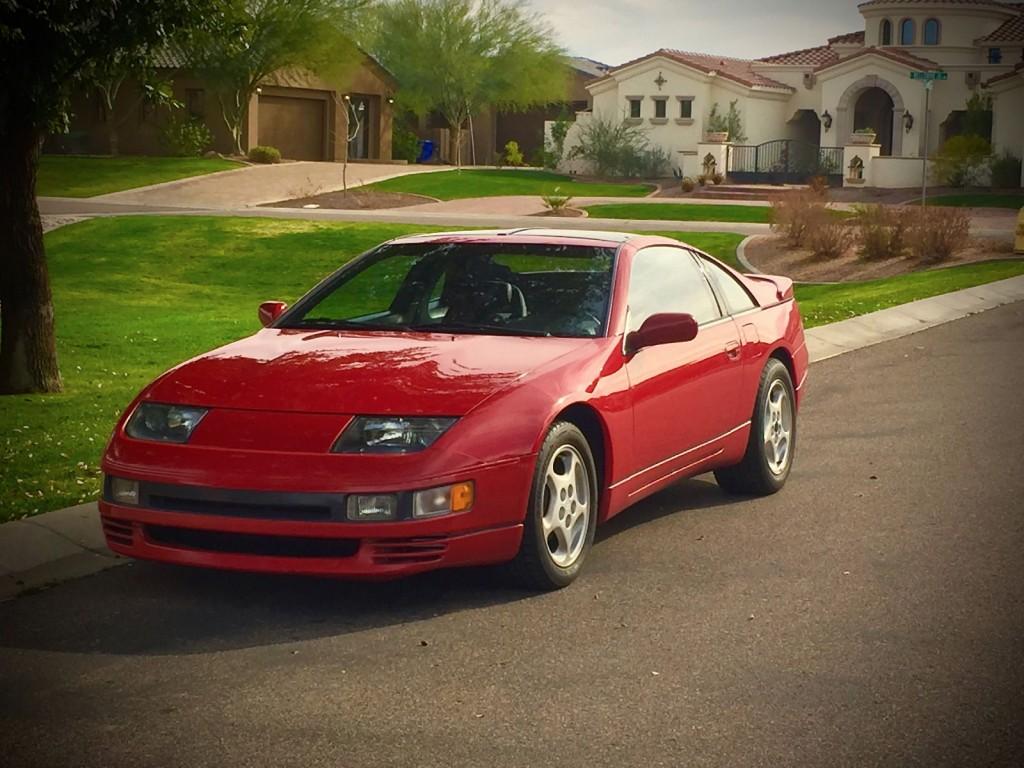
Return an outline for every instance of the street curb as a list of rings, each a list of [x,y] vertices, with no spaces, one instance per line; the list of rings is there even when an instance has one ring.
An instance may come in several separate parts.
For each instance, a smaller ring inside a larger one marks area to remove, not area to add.
[[[106,547],[97,506],[94,502],[0,525],[0,601],[12,599],[20,594],[79,577],[96,573],[130,561],[113,554]],[[816,363],[842,354],[904,337],[914,333],[1007,304],[1024,300],[1024,275],[924,299],[831,324],[806,330],[805,335],[810,361]]]
[[[746,249],[749,243],[760,235],[749,235],[737,247],[736,254],[736,258],[745,269],[747,274],[762,274],[760,270],[753,265],[746,257]]]

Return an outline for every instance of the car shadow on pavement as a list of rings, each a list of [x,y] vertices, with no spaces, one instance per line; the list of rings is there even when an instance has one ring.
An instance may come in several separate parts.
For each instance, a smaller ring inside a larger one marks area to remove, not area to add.
[[[391,582],[371,583],[289,576],[245,574],[135,562],[0,604],[0,648],[105,654],[150,655],[204,653],[308,640],[421,621],[460,611],[510,604],[527,599],[571,599],[572,588],[553,597],[512,588],[497,569],[480,568],[440,571]],[[714,483],[698,480],[681,482],[624,512],[599,529],[598,540],[604,549],[615,545],[608,540],[667,516],[730,503]]]

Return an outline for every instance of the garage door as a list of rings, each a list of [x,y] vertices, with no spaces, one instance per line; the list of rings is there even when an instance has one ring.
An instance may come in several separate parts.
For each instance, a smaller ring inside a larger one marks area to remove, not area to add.
[[[277,147],[284,158],[296,160],[324,160],[325,101],[316,99],[274,96],[261,96],[259,103],[259,144]]]

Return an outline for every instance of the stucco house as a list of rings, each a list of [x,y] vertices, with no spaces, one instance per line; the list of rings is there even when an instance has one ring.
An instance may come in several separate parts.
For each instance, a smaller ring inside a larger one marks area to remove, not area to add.
[[[864,29],[836,36],[817,47],[749,60],[663,48],[617,67],[587,87],[593,98],[593,112],[578,115],[575,129],[595,117],[626,120],[645,127],[651,142],[670,153],[676,170],[686,175],[697,176],[709,161],[739,180],[790,179],[821,173],[847,179],[847,183],[881,187],[910,187],[920,183],[923,153],[934,153],[944,140],[957,132],[968,100],[974,93],[992,97],[994,149],[1024,157],[1024,3],[983,0],[869,0],[858,5]],[[746,140],[709,147],[707,117],[715,104],[724,113],[734,101],[741,117]],[[944,72],[947,79],[934,81],[929,99],[929,131],[925,138],[925,84],[911,73]],[[866,145],[858,129],[872,129],[877,137]],[[571,147],[577,133],[571,131],[566,145]]]
[[[359,64],[343,81],[329,83],[311,71],[282,69],[265,79],[251,99],[242,136],[243,150],[262,144],[277,147],[286,159],[344,161],[347,140],[350,159],[390,161],[392,148],[393,97],[398,85],[392,76],[371,57],[363,54]],[[109,115],[98,92],[79,93],[72,101],[72,114],[68,133],[49,136],[44,149],[49,152],[104,154],[111,152],[110,123],[116,120],[119,153],[146,155],[164,154],[161,133],[170,115],[166,109],[153,109],[140,99],[140,85],[135,82],[125,82]],[[213,149],[226,154],[234,153],[233,141],[222,118],[217,93],[191,70],[184,55],[171,47],[157,52],[153,61],[156,78],[171,82],[175,99],[182,103],[187,115],[206,123],[213,136]]]

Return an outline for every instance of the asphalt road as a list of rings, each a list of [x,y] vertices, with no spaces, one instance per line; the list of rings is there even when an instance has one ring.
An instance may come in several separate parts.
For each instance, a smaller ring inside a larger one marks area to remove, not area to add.
[[[479,766],[1021,766],[1024,758],[1024,302],[812,366],[795,471],[785,491],[769,500],[728,499],[707,478],[684,482],[622,515],[603,530],[584,577],[568,590],[542,596],[509,591],[482,571],[455,572],[378,586],[207,573],[135,564],[0,605],[0,762],[5,766]]]

